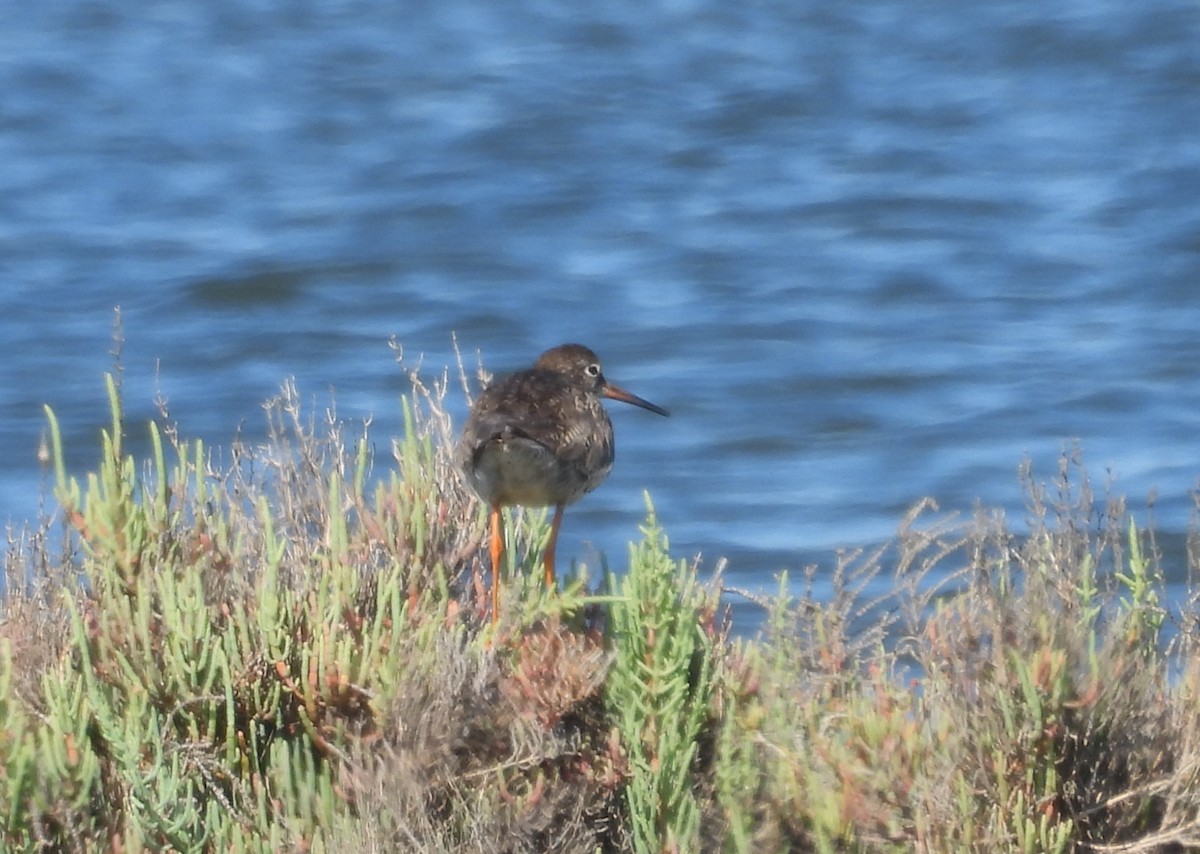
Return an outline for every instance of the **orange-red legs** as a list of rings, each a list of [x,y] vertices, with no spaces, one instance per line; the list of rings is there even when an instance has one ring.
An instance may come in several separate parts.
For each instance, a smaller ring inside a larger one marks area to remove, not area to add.
[[[492,619],[493,625],[498,624],[499,618],[500,588],[500,564],[504,549],[504,544],[501,509],[501,505],[497,504],[492,506],[490,513],[490,525],[491,529],[490,552],[492,571]]]
[[[504,550],[504,538],[501,505],[493,505],[490,511],[490,554],[492,570],[492,621],[495,626],[499,620],[500,590],[500,568]],[[556,583],[555,558],[557,541],[565,506],[561,504],[556,506],[552,521],[550,534],[544,555],[544,570],[545,582],[548,588],[553,588]]]

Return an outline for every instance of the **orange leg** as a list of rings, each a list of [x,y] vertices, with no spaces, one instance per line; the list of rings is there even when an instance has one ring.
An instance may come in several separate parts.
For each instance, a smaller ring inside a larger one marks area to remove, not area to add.
[[[500,564],[504,549],[504,541],[502,523],[501,506],[497,504],[492,506],[490,513],[490,525],[491,529],[490,552],[492,571],[492,620],[494,626],[499,620],[500,590]]]
[[[555,555],[559,529],[561,525],[564,509],[564,505],[558,504],[555,509],[554,515],[552,520],[550,536],[546,548],[544,556],[544,563],[545,581],[548,588],[553,588],[556,582],[555,563]]]

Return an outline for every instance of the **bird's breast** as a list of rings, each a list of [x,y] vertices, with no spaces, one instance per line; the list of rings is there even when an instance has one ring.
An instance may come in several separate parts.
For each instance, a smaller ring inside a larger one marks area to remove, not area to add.
[[[520,437],[510,436],[495,438],[480,450],[466,474],[476,492],[489,504],[533,506],[548,506],[571,504],[602,483],[612,468],[611,447],[596,454],[577,456],[566,456],[555,453],[540,443]]]

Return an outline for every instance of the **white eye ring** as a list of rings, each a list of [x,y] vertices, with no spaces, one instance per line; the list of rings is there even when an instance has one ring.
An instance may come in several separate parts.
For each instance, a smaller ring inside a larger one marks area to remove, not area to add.
[[[601,373],[601,366],[597,363],[591,363],[586,367],[585,372],[589,377],[598,377]]]

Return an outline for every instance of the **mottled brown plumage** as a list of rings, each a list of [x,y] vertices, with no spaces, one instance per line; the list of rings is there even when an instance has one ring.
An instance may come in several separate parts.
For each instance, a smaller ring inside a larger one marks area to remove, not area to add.
[[[504,548],[500,512],[503,505],[554,506],[555,510],[544,560],[546,584],[555,584],[555,546],[564,508],[601,484],[611,469],[615,455],[612,424],[600,400],[602,396],[627,402],[666,416],[669,412],[606,381],[597,354],[580,344],[565,344],[542,353],[532,369],[515,373],[492,384],[479,395],[466,422],[458,451],[460,465],[471,486],[491,510],[491,550],[493,585],[493,620],[498,618],[498,570]]]

